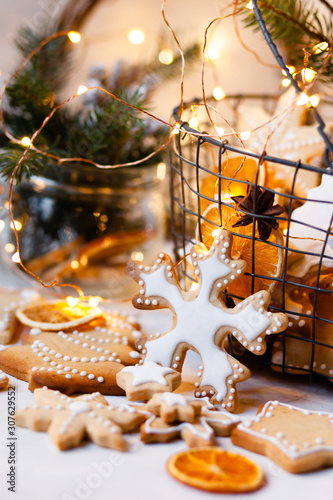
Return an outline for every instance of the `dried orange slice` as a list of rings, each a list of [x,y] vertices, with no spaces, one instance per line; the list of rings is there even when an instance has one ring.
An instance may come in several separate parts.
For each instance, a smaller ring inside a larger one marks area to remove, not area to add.
[[[232,492],[247,492],[257,490],[264,482],[264,475],[261,468],[256,464],[244,456],[226,451],[221,448],[215,447],[199,447],[197,448],[192,448],[174,455],[169,460],[167,466],[168,472],[176,479],[190,486],[208,491],[225,493]]]
[[[16,310],[16,317],[22,324],[34,328],[38,328],[42,330],[57,331],[70,329],[89,322],[102,315],[102,310],[96,307],[92,307],[83,302],[79,302],[74,306],[69,306],[67,301],[46,302],[42,301],[37,303],[25,305]]]
[[[219,180],[216,174],[218,174],[218,169],[215,168],[213,172],[203,179],[200,186],[200,194],[210,199],[209,201],[200,196],[200,206],[202,212],[211,204],[211,200],[218,199],[218,191],[220,185],[221,198],[230,198],[230,196],[237,196],[241,195],[245,196],[247,191],[247,186],[246,181],[251,182],[255,182],[258,168],[257,162],[251,158],[249,158],[242,156],[238,156],[233,158],[231,157],[224,161],[221,167],[221,175],[228,178]],[[265,174],[265,167],[262,165],[259,172],[259,179],[261,185]]]
[[[242,214],[234,208],[224,205],[221,206],[221,219],[217,204],[211,204],[201,216],[210,221],[202,219],[200,224],[202,240],[205,245],[210,248],[214,240],[214,235],[219,226],[234,233],[231,254],[232,259],[242,259],[247,263],[246,272],[255,274],[254,281],[254,288],[252,291],[252,277],[248,275],[242,275],[228,287],[228,292],[242,298],[245,298],[252,294],[261,290],[266,290],[272,293],[278,282],[276,279],[281,277],[283,269],[283,252],[281,248],[274,245],[283,245],[283,236],[280,230],[273,230],[267,241],[255,240],[253,246],[253,223],[247,226],[233,227]],[[197,230],[197,239],[199,239],[199,233]],[[255,237],[258,238],[257,232]]]

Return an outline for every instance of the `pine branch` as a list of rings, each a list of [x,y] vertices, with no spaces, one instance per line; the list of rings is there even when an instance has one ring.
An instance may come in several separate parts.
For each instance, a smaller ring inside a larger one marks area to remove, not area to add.
[[[333,12],[333,6],[326,0],[319,0],[320,2],[321,3],[331,11],[332,14]]]
[[[302,5],[300,1],[297,9],[297,2],[294,2],[295,7],[291,8],[294,15],[287,14],[289,12],[277,7],[272,3],[269,3],[269,1],[259,0],[258,5],[261,9],[265,10],[269,10],[276,16],[281,19],[282,19],[295,28],[298,29],[306,35],[312,40],[316,40],[318,43],[323,42],[329,43],[329,39],[321,32],[316,30],[313,24],[308,22],[308,18],[310,15],[310,10],[302,15]],[[282,1],[281,4],[292,4],[293,2],[288,2]],[[316,10],[312,14],[314,17],[318,15]],[[294,16],[300,16],[300,20],[296,17]],[[279,3],[274,1],[275,4]]]
[[[96,163],[105,164],[129,163],[144,158],[158,149],[167,137],[168,130],[148,120],[140,113],[101,92],[92,92],[86,94],[81,101],[82,106],[73,113],[65,107],[58,110],[34,141],[35,147],[44,152],[63,158],[79,157],[89,159]],[[56,96],[71,73],[72,65],[73,44],[65,36],[54,40],[43,47],[33,58],[7,89],[4,115],[6,126],[15,137],[32,136],[52,110],[59,102]],[[157,53],[150,63],[129,66],[123,63],[115,67],[110,75],[99,76],[101,86],[128,103],[140,109],[147,109],[149,98],[161,81],[179,74],[181,59],[178,55],[169,67],[158,63]],[[16,44],[22,56],[27,57],[49,34],[63,30],[79,30],[87,17],[101,0],[69,0],[58,20],[52,27],[48,26],[40,33],[35,33],[27,28],[21,30],[16,40]],[[56,161],[48,156],[30,150],[16,175],[16,180],[20,182],[25,174],[28,179],[33,174],[47,173],[50,167],[57,165]],[[7,179],[12,174],[25,149],[18,144],[8,142],[0,131],[0,145],[4,148],[0,154],[0,174]],[[197,59],[200,53],[197,44],[184,51],[189,63]],[[162,157],[160,152],[152,161],[161,161]]]
[[[310,54],[308,65],[309,68],[317,72],[322,69],[320,73],[320,79],[328,83],[332,83],[333,59],[332,53],[333,45],[332,38],[333,28],[331,11],[332,7],[326,2],[327,6],[331,12],[328,15],[320,12],[313,4],[306,1],[296,0],[258,0],[258,4],[267,27],[273,39],[283,46],[288,55],[288,59],[287,63],[295,65],[298,70],[302,69],[304,64],[304,50]],[[250,27],[256,31],[260,30],[253,11],[245,8],[242,13],[245,26]],[[323,44],[327,44],[326,50],[321,51],[317,51],[318,45]],[[331,53],[331,54],[327,61],[327,55]]]

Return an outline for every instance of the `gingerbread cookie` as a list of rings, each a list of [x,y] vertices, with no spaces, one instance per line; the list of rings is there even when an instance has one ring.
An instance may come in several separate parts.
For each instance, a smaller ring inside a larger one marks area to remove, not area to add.
[[[1,370],[0,371],[0,390],[6,389],[8,385],[9,380],[5,373]]]
[[[97,327],[93,330],[75,331],[70,333],[58,332],[43,332],[39,329],[32,329],[30,334],[22,336],[22,342],[26,345],[8,347],[0,352],[0,366],[5,372],[23,380],[28,381],[30,390],[46,385],[50,388],[58,389],[67,394],[93,392],[98,391],[104,394],[123,394],[122,389],[116,384],[116,375],[125,365],[129,365],[135,362],[135,351],[134,342],[138,332],[127,322],[123,321],[111,329],[110,320],[108,327]]]
[[[147,402],[146,407],[147,410],[157,416],[160,416],[164,422],[168,424],[176,421],[193,423],[201,411],[202,403],[197,400],[188,401],[185,397],[180,394],[166,392],[164,393],[160,393],[154,394],[152,398]]]
[[[255,418],[238,425],[232,432],[232,443],[254,452],[266,455],[284,469],[292,473],[299,473],[317,469],[323,466],[333,465],[333,414],[306,410],[289,405],[283,404],[277,401],[270,401],[264,405]]]
[[[220,405],[210,405],[208,406],[202,406],[201,411],[201,415],[205,420],[209,426],[213,429],[215,436],[222,437],[230,436],[233,428],[237,426],[241,421],[239,417],[232,414],[220,407]]]
[[[209,446],[214,444],[214,430],[209,426],[204,418],[198,418],[193,423],[183,422],[173,425],[165,423],[163,419],[154,415],[153,414],[140,428],[140,432],[141,440],[147,444],[157,442],[164,443],[179,438],[183,439],[189,447],[204,446]]]
[[[319,290],[316,294],[316,307],[314,312],[313,307],[313,293],[303,292],[304,288],[300,288],[295,287],[290,295],[291,298],[286,301],[286,310],[288,307],[289,324],[286,334],[283,339],[278,338],[274,341],[272,353],[272,368],[277,371],[282,371],[282,365],[286,372],[296,374],[308,374],[310,371],[328,377],[333,383],[333,344],[332,333],[333,309],[333,298],[330,291],[324,292]],[[330,281],[325,279],[322,283],[319,284],[319,288],[323,288]],[[292,308],[296,313],[291,313]],[[312,321],[315,315],[315,322]],[[315,328],[313,332],[313,324]]]
[[[221,404],[230,411],[236,410],[237,402],[236,384],[248,378],[250,373],[246,367],[226,353],[223,346],[229,332],[247,349],[258,356],[266,351],[265,336],[283,331],[287,327],[288,319],[284,313],[272,313],[267,311],[270,299],[269,292],[258,292],[242,301],[233,308],[227,308],[223,300],[223,291],[246,270],[244,261],[231,259],[230,255],[232,236],[229,231],[221,230],[216,237],[209,252],[203,245],[196,245],[191,248],[191,258],[198,285],[186,292],[180,287],[172,260],[168,255],[161,253],[153,266],[149,267],[137,262],[129,262],[128,272],[141,286],[140,293],[133,298],[134,307],[141,309],[152,309],[169,308],[174,314],[174,325],[168,333],[152,335],[145,344],[146,355],[144,363],[152,361],[181,372],[186,352],[190,349],[199,353],[202,359],[201,381],[195,396],[207,396]]]
[[[235,417],[220,407],[216,407],[205,400],[190,400],[179,394],[171,393],[155,394],[152,399],[147,403],[145,407],[148,412],[152,412],[154,416],[149,418],[141,427],[140,431],[142,440],[147,443],[156,442],[168,442],[174,439],[179,438],[183,439],[190,447],[212,445],[216,436],[229,436],[233,428],[240,422],[239,418]]]
[[[34,390],[35,404],[25,409],[18,410],[16,414],[16,424],[37,431],[48,431],[51,439],[60,450],[77,447],[86,436],[97,445],[123,451],[127,450],[127,444],[122,436],[122,432],[128,432],[138,427],[147,417],[146,413],[138,412],[134,407],[110,407],[104,397],[97,393],[71,398],[56,391],[45,388]]]
[[[128,366],[122,369],[116,376],[119,387],[123,388],[126,393],[127,398],[131,401],[147,401],[156,393],[173,391],[181,384],[181,377],[180,373],[170,368],[164,367],[152,362],[147,362],[144,364],[138,364],[134,366]]]
[[[329,232],[332,224],[333,208],[333,175],[327,174],[323,174],[321,184],[308,192],[307,199],[303,205],[295,209],[291,215],[291,221],[288,233],[290,244],[300,252],[300,258],[288,266],[288,274],[298,277],[303,277],[311,273],[312,267],[320,265],[322,270],[328,269],[329,271],[333,266],[333,250],[325,236]]]

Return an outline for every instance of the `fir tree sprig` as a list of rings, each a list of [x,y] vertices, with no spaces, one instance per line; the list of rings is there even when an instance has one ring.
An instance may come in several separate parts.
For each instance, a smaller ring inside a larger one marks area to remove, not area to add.
[[[301,70],[304,66],[304,51],[310,54],[307,67],[317,72],[320,70],[319,78],[327,83],[332,83],[333,77],[333,7],[326,0],[319,0],[327,8],[323,13],[313,2],[298,0],[258,0],[258,4],[267,27],[273,39],[283,47],[288,58],[287,63],[295,65],[297,70]],[[252,9],[244,9],[241,13],[245,26],[250,27],[256,31],[260,30]],[[248,3],[244,1],[244,5]]]
[[[134,109],[121,103],[99,90],[85,95],[81,102],[81,107],[74,112],[65,107],[59,109],[34,141],[34,146],[45,154],[30,150],[25,160],[16,174],[17,181],[42,173],[48,168],[58,167],[57,161],[46,155],[48,154],[63,158],[84,158],[103,165],[135,162],[153,153],[164,143],[169,129],[156,124]],[[49,115],[53,108],[59,104],[59,92],[67,81],[74,66],[73,45],[65,36],[54,39],[43,47],[29,62],[10,84],[6,90],[3,113],[6,126],[13,136],[18,138],[31,137]],[[157,53],[152,60],[141,64],[127,65],[123,63],[110,74],[104,73],[99,85],[129,104],[143,110],[148,110],[151,95],[162,81],[180,73],[181,57],[176,57],[168,67],[157,62]],[[55,29],[48,26],[39,34],[28,28],[21,29],[16,40],[16,45],[24,59],[44,40],[51,34],[63,30],[79,29],[93,8],[98,4],[100,0],[70,0],[59,19]],[[0,129],[0,175],[6,178],[11,176],[24,151],[24,146],[10,142]],[[201,51],[196,43],[184,51],[189,63],[199,59]],[[157,153],[152,162],[161,161],[161,153]]]

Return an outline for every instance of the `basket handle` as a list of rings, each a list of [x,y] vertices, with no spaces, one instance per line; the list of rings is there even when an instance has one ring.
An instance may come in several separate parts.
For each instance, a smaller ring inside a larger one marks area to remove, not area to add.
[[[272,39],[257,3],[257,0],[252,0],[253,10],[260,28],[264,36],[266,41],[272,52],[277,62],[286,75],[289,80],[295,89],[296,93],[301,93],[302,91],[297,82],[293,77],[285,63],[276,46]],[[333,144],[328,137],[324,130],[325,126],[325,122],[324,122],[316,108],[312,107],[313,112],[318,125],[317,129],[323,140],[326,146],[323,158],[326,165],[330,170],[333,174],[333,164],[329,154],[333,155]]]

